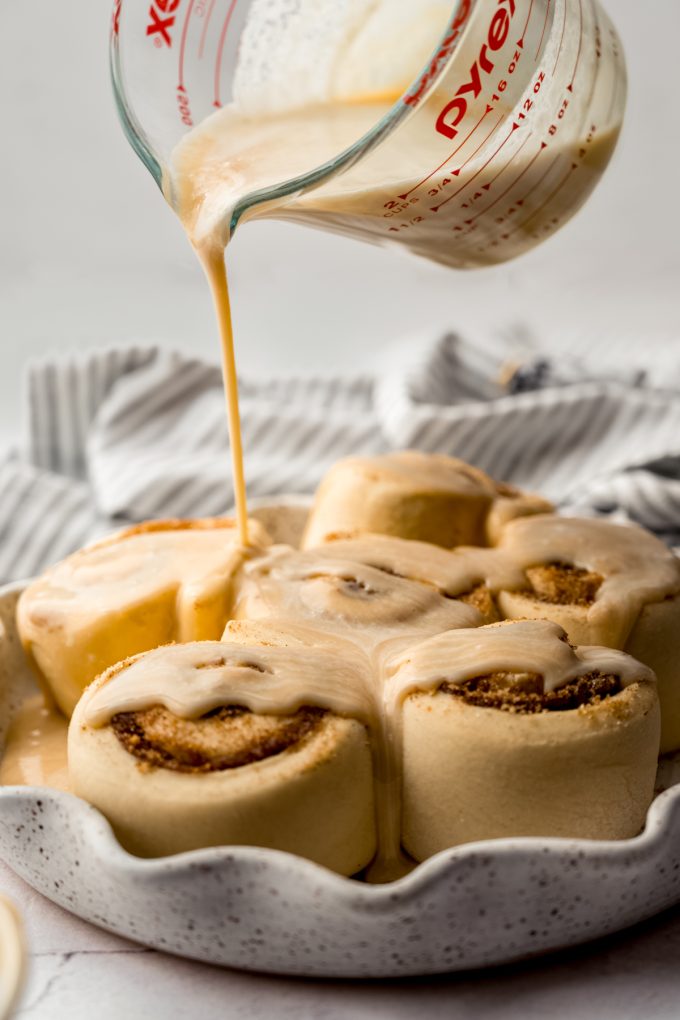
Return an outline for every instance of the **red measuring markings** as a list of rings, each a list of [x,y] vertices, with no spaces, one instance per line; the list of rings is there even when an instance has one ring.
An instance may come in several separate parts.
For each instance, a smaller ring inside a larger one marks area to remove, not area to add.
[[[502,146],[492,155],[463,185],[436,207],[431,207],[431,212],[437,212],[456,197],[472,183],[483,171],[490,163]],[[457,176],[464,167],[476,153],[473,153],[466,162],[458,170],[452,172]],[[486,142],[490,136],[498,127],[504,118],[502,115],[499,121],[485,140]]]
[[[464,122],[468,112],[471,99],[478,100],[483,90],[483,82],[487,76],[491,75],[499,58],[491,59],[491,55],[496,53],[502,49],[510,33],[511,23],[516,11],[516,0],[499,0],[487,29],[486,38],[479,50],[478,55],[465,79],[456,91],[453,97],[440,112],[435,125],[439,133],[452,140],[458,136],[460,127]],[[508,7],[503,7],[506,2]]]
[[[154,0],[149,9],[149,15],[151,20],[146,29],[146,36],[153,37],[156,47],[164,44],[170,49],[172,45],[172,38],[169,30],[174,27],[176,19],[175,14],[182,0]]]
[[[213,105],[218,108],[222,106],[220,95],[220,89],[221,69],[224,49],[229,28],[234,11],[236,6],[237,0],[231,0],[227,14],[225,18],[220,36],[215,69],[214,86],[214,91],[215,97]]]
[[[495,206],[510,192],[528,171],[548,145],[542,141],[541,147],[524,169],[500,195],[489,205],[482,210],[471,219],[464,222],[469,226],[482,216],[489,212]],[[512,158],[514,160],[524,147],[531,136],[529,134]],[[504,169],[510,164],[508,163]]]
[[[517,204],[523,204],[539,189],[555,167],[562,156],[559,153],[552,161],[540,177],[532,185],[530,189]]]
[[[573,92],[573,86],[580,61],[582,52],[583,38],[583,11],[582,0],[578,0],[579,4],[580,23],[579,40],[579,44],[575,64],[570,83],[566,88],[571,92]]]
[[[542,49],[547,26],[550,10],[551,4],[551,0],[548,0],[543,28],[541,36],[537,50],[536,49],[535,59],[537,59]]]
[[[495,175],[492,179],[482,186],[483,190],[489,191],[492,186],[508,168],[514,161],[532,136],[533,134],[529,133],[522,144],[518,149]],[[507,142],[519,125],[513,125],[510,135],[506,139],[503,145]],[[495,152],[493,159],[497,154]]]
[[[199,59],[203,59],[208,29],[214,8],[216,0],[210,0],[210,4],[206,15],[204,21],[200,42],[198,54]]]
[[[184,81],[185,54],[189,23],[191,18],[195,0],[190,0],[181,35],[179,54],[179,83],[178,87],[180,91],[186,91]]]
[[[400,199],[405,200],[412,194],[426,183],[448,163],[466,143],[481,125],[485,119],[493,109],[492,105],[487,105],[485,112],[479,120],[468,134],[452,153],[449,154],[443,162],[417,184],[407,192],[398,196]]]
[[[509,232],[500,236],[506,241],[511,235],[522,229],[534,219],[545,207],[549,205],[556,196],[569,181],[574,171],[579,169],[579,164],[574,162],[571,165],[566,175],[562,178],[560,182],[540,206],[539,206],[523,221]],[[522,201],[525,202],[538,188],[547,175],[547,172],[532,188]],[[558,156],[551,165],[550,170],[560,157]]]
[[[521,38],[518,41],[518,45],[523,49],[526,34],[530,21],[535,0],[531,0],[528,14],[527,18]]]
[[[426,91],[437,76],[442,63],[448,60],[462,30],[469,17],[473,7],[472,0],[463,0],[461,7],[439,49],[417,86],[410,94],[404,97],[405,104],[412,106],[419,103]]]
[[[116,0],[114,7],[112,19],[112,26],[111,30],[114,37],[118,37],[120,29],[120,17],[122,0]]]
[[[454,176],[458,177],[465,168],[477,154],[499,127],[505,118],[502,113],[496,124],[477,147],[470,155],[464,163],[458,168],[453,170],[452,173]],[[484,169],[484,166],[488,165],[488,160],[487,163],[480,169]]]
[[[554,77],[562,51],[564,42],[567,20],[567,13],[569,0],[565,0],[564,12],[564,16],[561,37],[554,67],[553,66],[552,76]]]

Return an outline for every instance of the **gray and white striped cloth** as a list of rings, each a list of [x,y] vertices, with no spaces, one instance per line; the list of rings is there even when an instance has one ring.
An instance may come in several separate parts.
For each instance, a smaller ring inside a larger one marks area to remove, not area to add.
[[[680,363],[677,340],[669,339],[638,360],[639,343],[611,342],[598,359],[574,357],[575,341],[550,359],[535,356],[512,368],[508,346],[500,341],[470,342],[451,334],[434,342],[413,344],[413,358],[377,377],[242,380],[242,416],[249,495],[256,496],[312,492],[324,472],[343,454],[372,454],[406,446],[457,455],[501,478],[547,494],[569,512],[610,514],[639,521],[673,542],[680,542]],[[30,576],[88,541],[125,522],[161,516],[198,516],[224,513],[232,503],[226,419],[219,367],[167,349],[133,347],[33,364],[27,372],[25,437],[17,449],[8,451],[0,464],[0,581]]]

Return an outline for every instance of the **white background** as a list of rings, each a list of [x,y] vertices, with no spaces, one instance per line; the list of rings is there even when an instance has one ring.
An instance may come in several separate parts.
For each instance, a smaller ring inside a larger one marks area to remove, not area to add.
[[[509,266],[469,273],[454,272],[356,242],[281,223],[255,223],[242,230],[229,254],[241,372],[356,371],[376,367],[393,341],[456,326],[526,328],[541,342],[557,334],[588,331],[595,346],[602,329],[639,332],[641,351],[650,332],[680,335],[678,226],[680,222],[677,38],[680,33],[680,4],[675,0],[605,0],[623,36],[630,68],[630,102],[624,137],[604,182],[582,212],[548,243]],[[201,273],[177,223],[119,129],[110,92],[106,52],[111,4],[108,0],[19,2],[2,2],[0,17],[2,124],[0,266],[0,436],[17,428],[21,366],[34,354],[131,341],[162,341],[217,357],[211,307]]]

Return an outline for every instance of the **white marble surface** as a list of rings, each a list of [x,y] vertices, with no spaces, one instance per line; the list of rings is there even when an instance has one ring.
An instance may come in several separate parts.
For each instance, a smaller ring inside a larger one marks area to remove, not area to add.
[[[588,332],[635,330],[645,351],[648,336],[680,337],[677,281],[680,276],[680,191],[675,186],[680,145],[676,99],[676,45],[680,24],[678,0],[658,0],[644,8],[634,0],[605,0],[624,36],[631,70],[630,112],[623,140],[607,179],[582,214],[545,246],[510,266],[463,276],[346,241],[279,224],[257,224],[245,232],[230,254],[241,365],[244,371],[363,370],[376,365],[395,338],[456,325],[517,328],[542,339]],[[4,197],[0,245],[0,437],[14,442],[18,429],[21,368],[29,357],[46,352],[136,340],[162,341],[214,354],[213,323],[201,276],[177,226],[119,133],[110,99],[105,54],[110,0],[62,0],[57,4],[3,3],[0,12],[0,69],[5,145],[0,175]],[[225,972],[148,952],[69,918],[0,866],[0,890],[13,896],[25,914],[32,953],[30,976],[19,1015],[32,1020],[150,1018],[306,1017],[323,1018],[448,1018],[674,1020],[680,1015],[680,910],[633,932],[558,958],[476,976],[390,984],[309,983]]]
[[[350,1020],[409,1020],[416,1015],[423,1020],[606,1020],[677,1020],[679,1010],[680,908],[642,927],[581,949],[539,961],[478,974],[399,982],[341,983],[283,979],[221,970],[145,950],[76,920],[41,898],[0,864],[0,887],[11,895],[24,911],[32,954],[28,983],[17,1015],[25,1020],[89,1020],[93,1015],[99,1020],[196,1020],[228,1020],[234,1018],[253,1020]]]

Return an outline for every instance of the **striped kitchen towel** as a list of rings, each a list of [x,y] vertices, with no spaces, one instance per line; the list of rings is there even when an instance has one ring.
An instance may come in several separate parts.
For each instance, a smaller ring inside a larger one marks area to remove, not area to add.
[[[592,354],[589,343],[572,341],[549,356],[523,356],[507,339],[470,342],[450,334],[433,342],[411,344],[412,353],[379,377],[243,380],[240,389],[248,487],[251,497],[312,492],[323,474],[338,457],[412,447],[460,456],[504,480],[544,492],[568,512],[608,514],[641,522],[674,543],[680,542],[680,362],[677,342],[667,341],[645,349],[644,365],[636,355],[640,344],[620,341],[598,345],[599,361]],[[168,349],[135,347],[32,364],[27,375],[25,436],[0,465],[0,581],[29,576],[87,542],[124,523],[153,517],[213,515],[225,512],[232,504],[227,429],[219,367]]]

